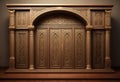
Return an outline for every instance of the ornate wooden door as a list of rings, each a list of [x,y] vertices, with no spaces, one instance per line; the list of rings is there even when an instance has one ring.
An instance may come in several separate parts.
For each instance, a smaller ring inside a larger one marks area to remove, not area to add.
[[[66,29],[60,28],[48,28],[50,29],[45,28],[43,29],[38,29],[36,35],[36,68],[60,68],[58,69],[63,68],[72,68],[70,69],[79,68],[85,68],[85,55],[84,46],[85,38],[84,29],[74,28],[64,28]]]

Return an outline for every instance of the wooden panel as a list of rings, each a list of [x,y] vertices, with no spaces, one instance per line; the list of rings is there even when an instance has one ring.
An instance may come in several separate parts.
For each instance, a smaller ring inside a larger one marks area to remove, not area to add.
[[[28,57],[29,59],[28,52],[28,31],[16,31],[16,53],[15,58],[16,56],[15,60],[16,58],[16,68],[28,68]]]
[[[75,68],[85,68],[85,48],[84,50],[85,44],[85,34],[84,29],[75,29],[75,38],[74,36],[75,40]]]
[[[104,61],[105,57],[104,48],[105,44],[104,46],[104,39],[105,41],[104,37],[105,39],[104,32],[105,31],[94,31],[93,34],[93,49],[92,47],[93,51],[92,49],[93,53],[92,52],[93,56],[92,55],[93,60],[92,58],[93,68],[104,68]]]
[[[48,61],[49,63],[48,56],[49,58],[48,53],[48,30],[46,29],[37,29],[36,36],[36,68],[48,68],[48,64],[49,66]]]
[[[28,26],[30,23],[30,12],[28,11],[23,10],[25,11],[16,11],[16,28],[22,28],[23,29],[28,28]]]
[[[50,29],[50,68],[61,68],[61,30],[59,29]]]
[[[62,67],[65,68],[73,68],[74,66],[74,52],[73,39],[72,29],[62,29],[62,42],[63,40],[62,45],[62,65],[63,63]]]
[[[92,11],[92,26],[93,24],[94,28],[98,29],[96,28],[103,28],[104,26],[105,21],[104,14],[105,16],[104,11]]]

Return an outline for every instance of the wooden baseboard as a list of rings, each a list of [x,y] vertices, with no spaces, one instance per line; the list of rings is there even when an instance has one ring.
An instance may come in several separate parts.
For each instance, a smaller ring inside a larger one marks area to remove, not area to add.
[[[46,73],[48,72],[44,73],[39,73],[35,72],[25,73],[26,72],[22,73],[16,73],[18,72],[14,73],[8,73],[4,72],[7,70],[2,68],[0,74],[0,79],[3,80],[7,80],[5,79],[10,80],[26,80],[24,79],[30,80],[119,80],[118,82],[120,81],[120,70],[115,70],[114,72],[110,72],[108,73],[104,72],[100,73],[99,71],[99,73],[95,72],[97,73],[93,72],[95,73],[90,72],[86,72],[85,74],[85,72],[81,73],[83,72],[75,73],[70,73],[68,72],[64,73],[66,72],[62,73],[56,73],[58,72],[54,73]],[[49,81],[44,81],[47,82],[51,82]],[[4,82],[8,82],[10,81],[6,81]],[[33,82],[35,81],[30,81]],[[77,81],[80,82],[82,81]],[[1,80],[0,82],[2,82]],[[39,81],[41,82],[43,81]],[[60,81],[56,81],[58,82]],[[64,81],[66,82],[68,81]],[[84,81],[86,82],[88,81]],[[105,81],[107,82],[109,81]]]
[[[110,73],[115,72],[111,69],[31,69],[33,70],[29,69],[10,69],[6,70],[6,73],[32,73],[36,74],[37,72],[37,74],[46,73],[59,73],[57,74],[62,73],[78,73],[76,74],[83,73]]]

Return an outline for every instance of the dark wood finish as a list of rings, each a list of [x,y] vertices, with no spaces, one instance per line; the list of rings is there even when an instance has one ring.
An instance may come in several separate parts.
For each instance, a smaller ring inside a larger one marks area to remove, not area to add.
[[[98,31],[93,31],[93,33],[92,38],[93,36],[92,40],[93,38],[92,45],[93,43],[92,48],[92,64],[94,65],[92,65],[94,69],[101,69],[99,68],[103,69],[105,66],[105,62],[104,64],[105,60],[105,49],[104,51],[105,43],[105,35],[104,30],[100,31],[102,30],[96,30]]]
[[[91,20],[93,27],[93,28],[97,29],[101,29],[99,28],[103,29],[105,24],[104,25],[105,21],[105,17],[103,16],[105,16],[105,12],[102,10],[96,10],[92,11],[92,22]]]
[[[62,54],[61,51],[62,53],[61,48],[62,50],[61,46],[62,42],[61,44],[61,29],[50,29],[50,45],[49,43],[50,47],[50,68],[61,68],[62,66],[61,59],[62,61]]]
[[[48,30],[46,29],[40,29],[39,31],[39,28],[36,32],[36,47],[35,50],[36,50],[35,54],[36,52],[35,59],[36,63],[35,61],[36,66],[34,67],[39,68],[48,68],[49,66],[49,51],[48,44],[49,46],[48,39],[49,36],[48,35]]]
[[[28,68],[28,57],[29,59],[28,52],[28,31],[16,31],[16,41],[15,39],[16,46],[15,51],[16,49],[15,62],[16,68]]]
[[[83,29],[75,28],[77,29],[73,28],[75,29],[69,28],[64,29],[62,28],[63,29],[57,28],[49,28],[51,29],[43,28],[39,28],[41,29],[37,29],[36,34],[36,68],[85,68],[85,51],[84,47],[85,43],[84,44],[85,40],[85,30]],[[75,39],[75,43],[74,41]]]
[[[73,40],[73,36],[72,29],[63,29],[62,32],[62,64],[63,68],[74,68],[74,53]]]
[[[32,82],[39,81],[41,82],[44,81],[42,82],[46,81],[51,82],[49,81],[66,82],[64,81],[68,82],[66,81],[71,82],[69,81],[77,82],[75,81],[82,82],[80,81],[85,82],[83,81],[87,82],[91,81],[89,82],[102,82],[100,81],[109,82],[119,82],[120,80],[120,70],[119,68],[113,73],[52,73],[50,74],[46,73],[48,74],[44,73],[39,74],[37,73],[38,74],[34,73],[36,74],[30,73],[5,73],[5,70],[7,69],[0,69],[0,81],[2,82],[6,81],[4,82],[10,82],[8,81],[12,82],[16,81],[19,82],[19,81],[21,82],[32,81],[30,82],[34,81]]]
[[[42,71],[46,72],[46,71],[51,73],[54,72],[62,72],[60,73],[70,72],[74,73],[79,72],[102,72],[100,71],[107,72],[112,72],[111,68],[110,49],[110,30],[111,28],[110,23],[111,11],[112,5],[78,5],[70,4],[68,5],[62,4],[11,4],[7,5],[10,15],[10,27],[9,25],[10,33],[10,47],[13,49],[10,49],[10,67],[9,72],[25,72],[23,71],[32,72],[37,72],[37,70],[40,74]],[[15,43],[14,41],[15,38]]]
[[[86,58],[85,53],[85,30],[83,29],[75,29],[75,37],[74,35],[75,43],[75,61],[74,59],[75,63],[74,61],[75,65],[75,68],[85,68],[85,56]]]

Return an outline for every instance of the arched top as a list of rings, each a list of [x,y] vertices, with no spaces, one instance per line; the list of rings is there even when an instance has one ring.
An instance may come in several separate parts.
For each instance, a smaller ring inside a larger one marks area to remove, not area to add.
[[[88,22],[87,24],[87,19],[82,15],[84,14],[80,14],[80,11],[75,10],[71,8],[60,7],[57,7],[53,8],[47,8],[40,11],[38,11],[35,13],[34,14],[31,21],[34,26],[38,21],[39,19],[40,21],[40,18],[46,15],[54,12],[55,13],[62,12],[63,13],[67,13],[73,16],[75,16],[75,17],[80,19],[80,23],[81,21],[83,25],[86,26],[87,26]]]

